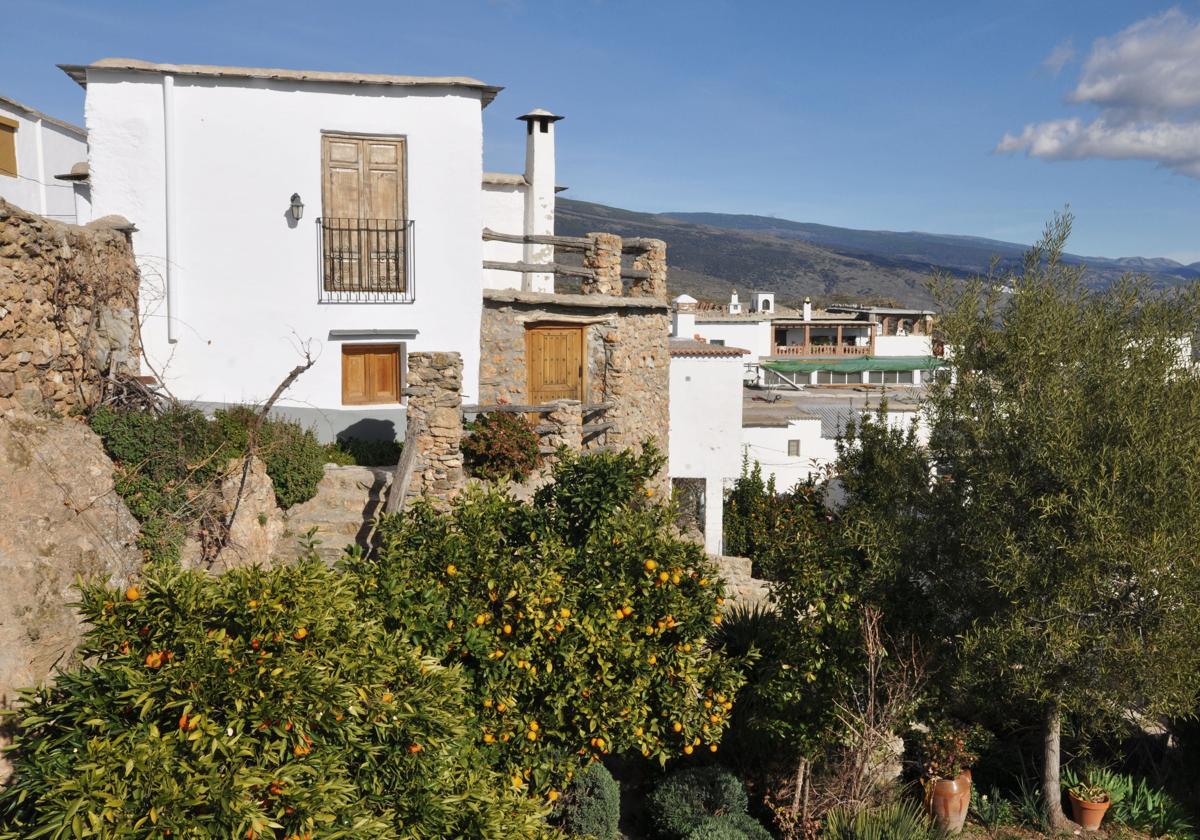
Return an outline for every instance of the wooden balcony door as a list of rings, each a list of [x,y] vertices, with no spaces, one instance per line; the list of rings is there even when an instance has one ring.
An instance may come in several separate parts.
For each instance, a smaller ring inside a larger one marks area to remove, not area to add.
[[[324,275],[325,289],[331,291],[378,291],[401,292],[406,290],[405,158],[406,146],[404,138],[385,138],[326,133],[322,137],[323,178],[322,219],[325,258]]]
[[[526,362],[528,378],[528,396],[530,403],[536,405],[562,399],[583,400],[584,388],[584,327],[547,326],[528,329],[526,333]]]

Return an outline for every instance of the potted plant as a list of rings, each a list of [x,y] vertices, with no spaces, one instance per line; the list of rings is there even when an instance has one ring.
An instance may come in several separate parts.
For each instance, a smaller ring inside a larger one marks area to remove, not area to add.
[[[939,721],[920,733],[917,740],[918,760],[921,768],[926,807],[939,827],[948,834],[958,834],[962,829],[969,809],[972,781],[971,766],[978,757],[974,744],[979,740],[980,728],[952,721]]]
[[[1095,783],[1086,775],[1069,785],[1067,792],[1071,804],[1073,820],[1086,830],[1091,831],[1098,830],[1108,809],[1112,803],[1109,791],[1104,787]]]

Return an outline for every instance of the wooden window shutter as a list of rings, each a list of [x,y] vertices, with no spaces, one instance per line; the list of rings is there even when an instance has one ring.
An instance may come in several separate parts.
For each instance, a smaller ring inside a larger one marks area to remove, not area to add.
[[[392,404],[401,402],[406,361],[404,344],[387,345],[342,345],[342,403],[349,405]]]
[[[406,210],[406,142],[404,138],[384,138],[328,133],[322,137],[322,220],[325,256],[325,289],[332,291],[380,291],[403,292],[407,289],[406,266],[407,237]]]
[[[16,134],[18,127],[18,122],[0,116],[0,174],[17,176],[16,141]]]

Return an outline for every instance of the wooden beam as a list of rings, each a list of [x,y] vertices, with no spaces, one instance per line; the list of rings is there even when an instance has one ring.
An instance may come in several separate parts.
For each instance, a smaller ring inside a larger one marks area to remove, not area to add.
[[[586,250],[590,245],[590,240],[580,237],[574,237],[546,235],[505,234],[484,227],[482,234],[483,241],[497,241],[518,244],[534,244],[551,245],[565,249]]]
[[[605,423],[587,424],[582,425],[582,433],[584,437],[590,437],[613,428],[617,425],[613,422],[603,422]]]
[[[575,266],[570,266],[559,263],[534,264],[522,262],[508,262],[489,260],[483,260],[483,268],[495,270],[513,271],[523,273],[551,273],[588,279],[594,278],[594,273],[592,269]]]
[[[631,237],[622,239],[622,252],[642,252],[648,250],[656,245],[660,240],[649,238]]]
[[[478,414],[487,413],[530,413],[547,414],[557,409],[557,406],[553,404],[531,405],[501,404],[488,405],[484,404],[464,405],[462,409],[464,413]]]
[[[651,274],[650,271],[642,269],[622,268],[621,271],[621,277],[631,279],[650,279]]]

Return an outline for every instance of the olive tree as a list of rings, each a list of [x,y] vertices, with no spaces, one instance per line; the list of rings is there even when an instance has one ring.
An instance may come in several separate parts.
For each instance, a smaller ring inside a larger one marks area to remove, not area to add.
[[[1188,341],[1200,319],[1198,288],[1154,289],[1143,279],[1126,278],[1105,289],[1089,287],[1083,267],[1063,258],[1072,218],[1063,214],[1048,225],[1043,241],[1028,253],[1020,274],[934,283],[943,309],[941,326],[949,353],[949,372],[930,390],[931,454],[938,474],[948,550],[929,554],[924,574],[940,597],[941,618],[957,628],[957,686],[994,699],[1009,698],[1037,710],[1044,736],[1042,787],[1048,819],[1055,828],[1070,827],[1060,804],[1060,732],[1064,718],[1078,725],[1118,721],[1132,713],[1150,715],[1189,712],[1196,707],[1200,649],[1200,382]]]

